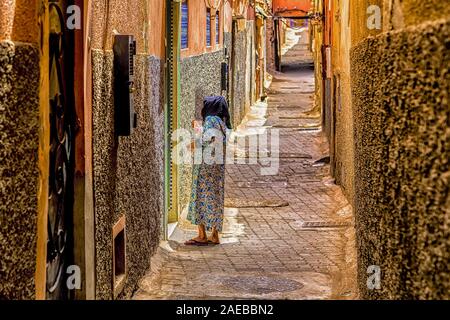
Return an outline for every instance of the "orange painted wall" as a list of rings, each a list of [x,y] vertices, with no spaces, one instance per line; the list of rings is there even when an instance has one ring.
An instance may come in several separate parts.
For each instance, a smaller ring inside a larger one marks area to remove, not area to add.
[[[133,34],[137,42],[137,50],[139,54],[150,54],[159,57],[164,57],[165,16],[165,0],[130,0],[126,1],[118,0],[110,0],[106,6],[104,1],[92,1],[93,14],[92,23],[92,45],[93,49],[111,50],[113,41],[113,29],[121,34]]]
[[[324,30],[323,32],[324,38],[323,40],[325,45],[330,45],[332,44],[332,40],[333,20],[333,2],[331,1],[325,1],[324,4],[324,9],[325,21]]]
[[[211,8],[211,35],[212,47],[206,47],[206,11],[207,7],[204,0],[188,0],[188,15],[189,19],[188,26],[188,48],[181,49],[181,58],[198,55],[207,52],[211,52],[222,48],[223,38],[224,13],[222,1],[218,9],[219,12],[220,22],[220,31],[219,44],[216,46],[215,39],[216,35],[215,28],[215,9]]]
[[[232,32],[232,15],[233,13],[231,5],[229,1],[226,1],[224,5],[223,12],[223,24],[224,32]]]
[[[249,5],[247,9],[247,13],[246,18],[248,21],[254,21],[255,19],[255,9],[251,6]]]
[[[8,40],[32,43],[37,43],[39,32],[37,17],[38,0],[2,0],[0,3],[0,40]]]
[[[286,17],[299,16],[304,16],[310,9],[311,11],[312,5],[311,0],[272,0],[273,13],[276,15],[281,15]]]
[[[158,57],[165,57],[165,48],[166,18],[166,9],[165,0],[148,0],[149,4],[149,21],[148,40],[148,44],[149,54],[154,55]]]
[[[231,2],[232,9],[233,13],[233,16],[237,18],[245,18],[247,14],[247,9],[249,5],[249,0],[230,0]]]

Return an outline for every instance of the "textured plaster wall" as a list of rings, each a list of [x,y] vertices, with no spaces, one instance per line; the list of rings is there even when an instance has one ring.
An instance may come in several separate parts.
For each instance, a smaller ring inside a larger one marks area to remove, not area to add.
[[[332,106],[335,117],[334,148],[330,149],[335,151],[333,156],[334,165],[334,176],[337,182],[342,188],[348,200],[352,203],[354,191],[353,183],[354,173],[354,152],[353,129],[353,121],[350,80],[350,57],[351,35],[349,22],[350,16],[350,0],[342,0],[338,1],[334,1],[334,16],[338,17],[335,21],[333,29],[332,46],[332,68],[333,72],[332,99]]]
[[[201,110],[203,106],[203,97],[211,95],[221,95],[221,63],[224,59],[223,51],[219,50],[211,53],[207,53],[191,57],[181,59],[180,80],[180,91],[179,120],[179,127],[192,130],[192,121],[196,119],[201,120]],[[192,166],[188,165],[179,165],[179,178],[178,193],[179,209],[182,210],[189,202],[192,178]]]
[[[130,137],[117,137],[114,133],[114,101],[112,81],[113,54],[109,50],[105,55],[102,51],[93,50],[93,116],[94,188],[96,228],[95,232],[96,250],[96,294],[98,299],[112,299],[112,227],[123,214],[126,218],[126,243],[128,276],[125,288],[120,298],[130,297],[139,279],[149,267],[151,256],[159,243],[163,197],[163,90],[162,86],[163,66],[160,60],[152,56],[138,55],[135,62],[135,81],[136,91],[134,95],[135,110],[138,114],[138,127]]]
[[[136,0],[126,1],[115,0],[111,1],[93,1],[92,6],[93,11],[92,28],[92,48],[99,49],[111,50],[113,45],[113,29],[122,34],[133,34],[136,39],[138,52],[144,52],[145,44],[146,27],[144,23],[146,16],[147,0]]]
[[[33,46],[22,43],[15,43],[8,41],[0,41],[0,193],[0,299],[33,299],[35,295],[34,276],[36,265],[36,237],[38,176],[39,118],[39,51]]]
[[[450,299],[450,275],[447,268],[450,257],[450,200],[449,196],[450,182],[449,156],[450,144],[449,102],[450,82],[450,19],[425,23],[365,39],[351,50],[352,93],[355,133],[355,209],[357,234],[360,290],[362,298],[391,298]],[[380,265],[382,274],[381,290],[368,290],[366,286],[368,265]]]

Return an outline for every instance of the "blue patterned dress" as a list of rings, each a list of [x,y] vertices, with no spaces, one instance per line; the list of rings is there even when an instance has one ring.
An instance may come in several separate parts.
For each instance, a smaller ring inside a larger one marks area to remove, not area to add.
[[[224,209],[224,191],[225,169],[224,158],[219,164],[208,162],[203,159],[201,164],[194,164],[193,171],[192,191],[191,196],[188,215],[187,217],[189,221],[196,225],[203,224],[209,232],[214,226],[218,232],[222,232]],[[202,151],[205,152],[205,149],[212,146],[211,140],[214,135],[217,142],[222,138],[223,147],[222,150],[223,156],[225,158],[226,127],[225,123],[218,116],[207,116],[203,124]]]

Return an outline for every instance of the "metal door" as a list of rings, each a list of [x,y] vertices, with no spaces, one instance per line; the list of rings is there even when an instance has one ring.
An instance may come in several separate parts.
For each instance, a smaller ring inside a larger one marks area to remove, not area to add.
[[[74,123],[73,70],[69,67],[73,65],[72,38],[66,29],[66,20],[65,13],[69,2],[64,0],[54,1],[49,1],[49,72],[48,76],[49,84],[50,155],[48,203],[48,221],[46,279],[46,298],[51,300],[58,299],[72,299],[71,292],[67,287],[67,267],[73,263],[73,222],[72,218],[73,212],[73,185],[74,141],[75,127]]]

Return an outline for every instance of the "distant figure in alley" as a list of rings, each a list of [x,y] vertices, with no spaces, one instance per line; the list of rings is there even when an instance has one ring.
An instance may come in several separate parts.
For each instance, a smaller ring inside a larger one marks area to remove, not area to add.
[[[201,113],[203,121],[202,126],[197,126],[196,136],[201,138],[196,140],[197,147],[201,146],[201,151],[204,156],[200,164],[194,162],[193,173],[192,192],[189,207],[188,218],[193,224],[198,225],[198,236],[185,242],[186,245],[193,245],[202,246],[210,244],[220,244],[219,235],[223,228],[224,205],[225,158],[225,149],[227,137],[227,129],[231,129],[230,117],[227,103],[224,97],[220,96],[210,96],[205,98],[203,108]],[[208,238],[206,231],[211,231],[211,236]]]

